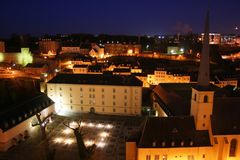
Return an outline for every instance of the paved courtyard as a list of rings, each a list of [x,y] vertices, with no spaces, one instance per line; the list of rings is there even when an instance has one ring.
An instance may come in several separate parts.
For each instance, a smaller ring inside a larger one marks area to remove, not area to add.
[[[41,160],[46,159],[46,150],[53,152],[56,160],[78,160],[78,150],[75,138],[72,130],[65,126],[64,124],[67,124],[74,128],[79,124],[81,124],[82,132],[84,135],[84,141],[86,146],[91,146],[89,145],[96,144],[96,148],[94,153],[91,158],[93,160],[125,160],[125,139],[134,132],[140,129],[142,123],[144,119],[143,117],[136,117],[114,116],[95,115],[89,114],[82,114],[80,115],[73,115],[66,117],[54,115],[51,123],[48,124],[47,129],[48,141],[42,141],[40,131],[38,127],[34,127],[34,134],[26,140],[20,143],[16,146],[12,148],[6,153],[0,153],[0,160],[24,160],[28,159]]]

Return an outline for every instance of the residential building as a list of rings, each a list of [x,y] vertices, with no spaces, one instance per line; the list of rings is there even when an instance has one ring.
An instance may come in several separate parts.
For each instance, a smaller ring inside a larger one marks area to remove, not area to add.
[[[147,77],[147,82],[152,85],[158,85],[160,83],[189,83],[190,81],[190,76],[182,74],[172,74],[167,72],[167,71],[163,69],[161,70],[156,70],[155,69],[154,74],[148,74]]]
[[[0,98],[1,96],[0,105],[0,151],[6,151],[10,148],[18,144],[22,141],[26,140],[30,136],[36,133],[36,128],[31,125],[37,121],[36,116],[37,113],[41,113],[41,118],[43,119],[50,116],[54,111],[54,102],[44,94],[34,90],[33,83],[32,85],[33,80],[25,79],[20,79],[17,78],[13,79],[1,79],[0,82]]]
[[[44,39],[41,41],[39,41],[39,50],[41,54],[46,55],[55,55],[59,52],[60,48],[60,43],[57,41],[56,41],[49,39]]]
[[[107,53],[111,55],[130,55],[128,56],[139,55],[137,54],[141,53],[141,45],[135,44],[126,44],[114,43],[110,44],[112,43],[108,43],[104,45],[105,47],[104,46],[106,55]]]
[[[63,114],[67,112],[73,112],[77,113],[86,112],[92,112],[101,114],[122,115],[141,115],[142,95],[142,82],[133,76],[106,75],[104,74],[59,74],[47,83],[47,93],[49,97],[53,99],[56,103],[56,110],[59,114]]]

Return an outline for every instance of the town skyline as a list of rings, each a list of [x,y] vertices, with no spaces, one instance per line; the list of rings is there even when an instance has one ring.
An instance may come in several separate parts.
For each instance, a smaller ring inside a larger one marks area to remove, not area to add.
[[[32,2],[28,0],[25,0],[20,2],[11,3],[8,1],[2,1],[4,8],[0,11],[3,22],[1,27],[0,36],[4,38],[8,37],[15,33],[18,34],[30,34],[36,36],[47,34],[67,34],[78,33],[95,34],[126,35],[149,35],[178,34],[176,33],[184,34],[189,32],[198,33],[202,33],[203,21],[208,6],[208,2],[201,1],[187,2],[173,0],[171,4],[169,1],[161,1],[161,2],[154,0],[150,2],[144,0],[127,2],[127,1],[110,2],[106,1],[96,2],[93,1],[89,2],[73,1],[69,3],[61,1],[50,1]],[[239,22],[237,19],[237,12],[240,1],[232,0],[230,2],[218,1],[212,0],[210,6],[210,15],[211,23],[210,32],[216,32],[232,34],[239,34],[239,30],[235,30],[239,27]]]

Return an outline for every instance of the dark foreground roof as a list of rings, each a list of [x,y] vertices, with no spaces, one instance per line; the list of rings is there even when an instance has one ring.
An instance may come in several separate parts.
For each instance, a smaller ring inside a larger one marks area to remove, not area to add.
[[[131,86],[142,86],[142,82],[135,77],[133,76],[126,76],[114,75],[96,74],[59,74],[47,83],[52,83],[71,84],[84,84],[103,85],[114,85]]]
[[[212,119],[212,131],[214,135],[229,135],[240,134],[240,97],[236,97],[228,98],[230,97],[226,97],[224,98],[220,98],[222,99],[216,98],[214,101],[214,105]]]
[[[142,135],[139,142],[138,147],[141,148],[168,148],[173,147],[171,148],[178,147],[196,147],[211,146],[208,131],[199,131],[195,130],[194,121],[193,117],[186,116],[188,117],[152,117],[147,119],[145,126],[142,132]]]
[[[4,131],[8,130],[27,119],[31,117],[37,113],[40,112],[46,108],[50,106],[55,103],[48,97],[48,96],[42,93],[39,93],[39,94],[32,98],[21,102],[17,104],[10,106],[7,110],[6,108],[0,112],[0,128]]]
[[[46,108],[50,105],[53,104],[53,101],[47,97],[48,96],[40,92],[38,86],[39,82],[29,78],[10,78],[8,79],[0,79],[0,128],[4,131],[5,131],[13,127],[28,118],[34,115],[35,113],[40,111]]]

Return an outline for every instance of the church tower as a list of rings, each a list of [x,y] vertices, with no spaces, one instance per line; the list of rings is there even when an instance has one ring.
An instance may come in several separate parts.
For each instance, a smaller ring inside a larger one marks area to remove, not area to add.
[[[202,52],[200,59],[200,64],[198,76],[198,81],[196,86],[192,88],[191,107],[191,116],[194,116],[196,130],[209,130],[210,128],[210,117],[212,113],[213,107],[214,92],[211,88],[209,74],[210,70],[209,65],[210,60],[209,59],[209,11],[208,11],[206,16],[205,27]]]

